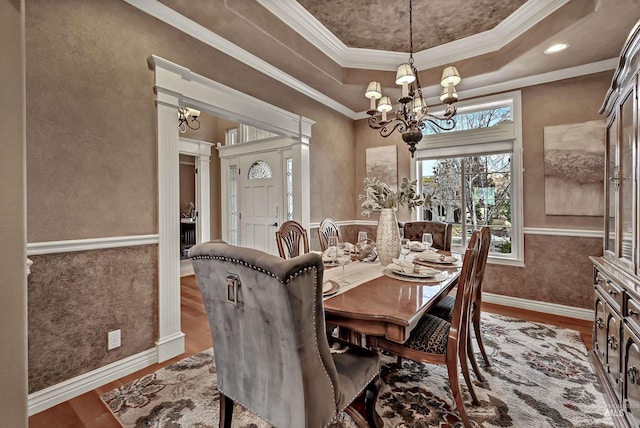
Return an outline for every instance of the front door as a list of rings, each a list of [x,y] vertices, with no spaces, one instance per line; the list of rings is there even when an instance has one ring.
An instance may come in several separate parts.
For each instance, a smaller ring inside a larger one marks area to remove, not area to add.
[[[281,220],[284,197],[282,193],[282,184],[283,176],[282,157],[279,150],[257,154],[244,155],[240,159],[240,196],[241,200],[240,209],[240,227],[239,240],[241,246],[255,248],[278,256],[275,234]]]

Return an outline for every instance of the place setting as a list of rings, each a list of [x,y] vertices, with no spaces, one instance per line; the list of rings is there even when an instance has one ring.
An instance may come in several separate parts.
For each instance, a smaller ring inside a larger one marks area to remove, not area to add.
[[[405,281],[425,283],[439,283],[446,277],[441,271],[433,268],[419,265],[405,259],[393,259],[391,264],[390,264],[383,270],[383,274],[389,277]]]

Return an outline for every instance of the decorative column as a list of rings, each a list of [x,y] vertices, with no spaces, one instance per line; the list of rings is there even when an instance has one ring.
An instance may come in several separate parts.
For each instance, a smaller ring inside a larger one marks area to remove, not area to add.
[[[162,362],[181,354],[185,350],[184,335],[181,331],[180,280],[180,247],[179,238],[180,234],[178,209],[179,205],[179,140],[177,122],[177,112],[179,100],[175,95],[165,92],[160,88],[156,87],[157,95],[158,145],[157,149],[158,157],[158,223],[159,241],[158,256],[159,260],[158,269],[159,291],[158,295],[159,313],[158,339],[156,343],[158,354],[158,362]]]

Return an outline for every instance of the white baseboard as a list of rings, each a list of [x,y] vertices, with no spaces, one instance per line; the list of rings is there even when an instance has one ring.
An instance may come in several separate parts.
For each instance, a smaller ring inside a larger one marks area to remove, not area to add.
[[[156,348],[150,349],[115,362],[31,394],[28,397],[28,414],[29,416],[42,411],[106,384],[142,369],[158,362],[158,352]]]
[[[584,320],[594,320],[594,312],[590,309],[580,308],[557,304],[537,301],[483,292],[482,297],[483,302],[523,309],[555,315]]]
[[[157,349],[157,362],[163,362],[168,360],[185,352],[185,334],[180,331],[180,332],[160,338],[156,343]]]

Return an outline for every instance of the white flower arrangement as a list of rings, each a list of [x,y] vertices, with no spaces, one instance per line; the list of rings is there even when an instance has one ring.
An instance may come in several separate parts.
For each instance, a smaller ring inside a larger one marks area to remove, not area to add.
[[[417,180],[410,181],[405,177],[403,178],[398,191],[394,191],[386,184],[374,177],[365,177],[364,195],[359,195],[359,199],[364,200],[361,205],[361,214],[368,217],[374,211],[378,211],[384,208],[395,208],[406,205],[410,211],[414,208],[421,206],[429,206],[431,203],[431,196],[424,193],[421,195],[416,192],[416,186]]]

